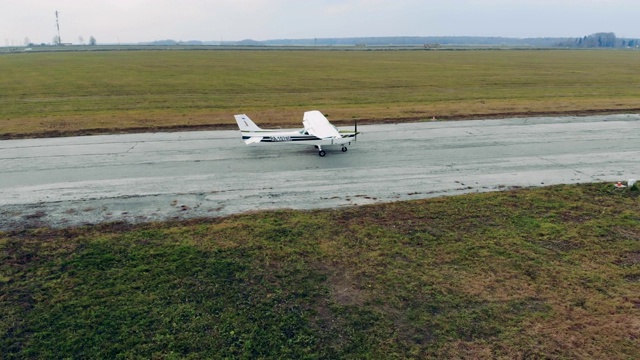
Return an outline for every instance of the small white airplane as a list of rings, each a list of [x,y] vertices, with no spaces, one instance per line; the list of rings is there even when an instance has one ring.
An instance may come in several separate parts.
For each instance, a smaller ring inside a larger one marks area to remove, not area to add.
[[[342,153],[347,151],[346,145],[357,139],[357,122],[353,131],[339,130],[329,122],[323,114],[318,110],[304,112],[303,122],[304,128],[287,130],[282,129],[272,130],[265,130],[258,127],[246,114],[239,114],[234,116],[242,134],[242,138],[247,145],[262,143],[286,143],[312,145],[317,148],[321,157],[325,156],[326,152],[322,148],[322,146],[331,145],[342,145]]]

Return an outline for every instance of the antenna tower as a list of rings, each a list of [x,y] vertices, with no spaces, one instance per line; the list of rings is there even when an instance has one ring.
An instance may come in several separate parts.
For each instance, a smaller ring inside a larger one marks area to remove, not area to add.
[[[58,45],[61,45],[62,43],[62,41],[60,35],[59,18],[59,13],[56,9],[55,16],[56,14],[56,24],[58,35]]]

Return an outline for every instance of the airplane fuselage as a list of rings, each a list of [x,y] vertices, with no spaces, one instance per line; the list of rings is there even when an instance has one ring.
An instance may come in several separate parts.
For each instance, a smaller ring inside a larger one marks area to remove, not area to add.
[[[291,143],[320,146],[325,145],[337,145],[350,143],[355,137],[355,132],[340,132],[340,138],[321,139],[313,135],[305,133],[304,130],[263,130],[261,131],[242,131],[242,137],[244,141],[254,138],[261,138],[260,140],[250,144],[260,144],[267,143],[271,144],[280,143]]]

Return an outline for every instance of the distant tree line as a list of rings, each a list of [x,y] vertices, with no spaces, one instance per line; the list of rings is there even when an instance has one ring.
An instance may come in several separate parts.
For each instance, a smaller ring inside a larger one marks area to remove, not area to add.
[[[355,45],[378,46],[423,46],[426,44],[431,44],[461,46],[476,45],[499,46],[546,47],[553,47],[559,42],[569,40],[566,38],[519,38],[497,37],[462,36],[397,36],[393,37],[368,37],[346,38],[325,38],[303,39],[280,39],[260,41],[249,40],[245,40],[235,43],[241,45],[294,45],[303,46],[307,45],[326,46],[351,46]]]
[[[567,47],[572,48],[613,48],[636,47],[640,46],[640,40],[617,38],[615,34],[602,32],[579,38],[559,38],[555,37],[531,38],[488,37],[468,36],[424,36],[364,37],[330,38],[276,39],[259,41],[248,39],[237,41],[177,41],[169,39],[151,42],[139,43],[141,45],[231,45],[254,46],[354,46],[358,47],[379,46],[419,46],[428,49],[435,49],[444,46],[479,46],[502,47],[547,48]]]
[[[419,37],[414,36],[398,37],[371,37],[349,38],[327,38],[305,39],[283,39],[259,41],[245,40],[234,43],[240,45],[304,45],[331,46],[351,45],[382,46],[389,45],[404,46],[437,44],[441,46],[451,45],[456,46],[474,45],[541,48],[572,47],[597,48],[636,47],[640,44],[640,40],[617,38],[614,33],[597,33],[581,38],[554,38],[550,37],[540,38],[520,38],[463,36]]]
[[[617,38],[614,32],[601,32],[582,37],[583,38],[570,39],[566,41],[558,43],[559,46],[567,47],[586,48],[623,48],[630,47],[632,48],[640,46],[640,41],[637,39],[631,39]]]

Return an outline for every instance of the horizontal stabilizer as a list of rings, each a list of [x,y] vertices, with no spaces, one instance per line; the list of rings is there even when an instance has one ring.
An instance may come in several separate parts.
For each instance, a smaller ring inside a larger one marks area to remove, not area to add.
[[[244,141],[248,145],[256,143],[258,143],[264,138],[262,137],[252,137]]]

